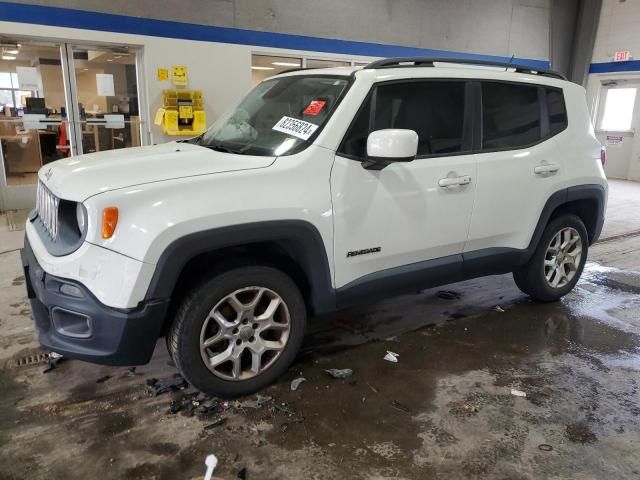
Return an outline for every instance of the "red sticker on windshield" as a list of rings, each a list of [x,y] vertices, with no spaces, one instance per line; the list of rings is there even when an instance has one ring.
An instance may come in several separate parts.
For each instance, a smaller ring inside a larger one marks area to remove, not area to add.
[[[323,100],[312,100],[303,112],[303,115],[307,115],[314,116],[318,115],[324,107],[327,101]]]

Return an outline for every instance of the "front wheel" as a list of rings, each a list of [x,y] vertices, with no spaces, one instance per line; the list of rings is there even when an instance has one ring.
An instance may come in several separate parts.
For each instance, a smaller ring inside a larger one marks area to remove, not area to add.
[[[588,249],[588,237],[586,229],[581,219],[575,215],[567,214],[553,219],[546,227],[533,255],[527,264],[513,272],[513,277],[520,290],[537,300],[546,302],[558,300],[572,290],[578,281],[582,272],[586,261]]]
[[[292,280],[285,273],[270,267],[257,266],[236,268],[217,275],[201,284],[184,300],[178,311],[169,335],[170,350],[177,367],[188,382],[204,393],[226,397],[234,397],[255,392],[271,383],[284,373],[295,358],[303,339],[306,321],[306,310],[302,295]]]

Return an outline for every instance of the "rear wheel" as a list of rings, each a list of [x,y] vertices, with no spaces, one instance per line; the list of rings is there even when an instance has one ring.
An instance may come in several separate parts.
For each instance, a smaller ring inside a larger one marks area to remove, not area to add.
[[[580,218],[574,215],[566,214],[553,219],[547,226],[533,255],[528,263],[513,273],[514,279],[517,285],[523,292],[540,301],[555,301],[570,292],[576,284],[583,270],[586,261],[588,249],[588,237],[586,229]]]
[[[169,335],[169,348],[175,363],[187,381],[200,390],[208,394],[231,397],[252,393],[271,383],[284,373],[295,357],[302,343],[306,321],[306,310],[302,296],[293,281],[284,273],[274,268],[257,266],[236,268],[217,275],[201,284],[184,301],[179,309]]]

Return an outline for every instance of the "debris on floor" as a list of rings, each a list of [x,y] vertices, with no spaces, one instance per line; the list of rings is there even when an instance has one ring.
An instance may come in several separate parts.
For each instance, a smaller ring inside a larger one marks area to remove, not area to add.
[[[306,381],[306,378],[302,377],[300,377],[293,380],[290,385],[291,391],[295,391],[298,390],[298,389],[302,383]]]
[[[348,369],[325,369],[325,373],[326,372],[331,376],[336,379],[345,379],[350,377],[354,374],[352,370],[347,368]]]
[[[96,383],[104,383],[110,379],[111,377],[111,375],[106,375],[101,377],[96,380]]]
[[[410,414],[410,410],[409,407],[399,402],[399,401],[394,400],[390,402],[390,405],[395,409],[401,411],[405,413]]]
[[[442,290],[437,292],[436,296],[441,299],[448,300],[456,300],[461,298],[461,294],[457,292],[449,290]]]
[[[199,400],[199,396],[191,400],[191,407],[187,406],[187,413],[192,412],[196,407],[200,417],[206,417],[212,415],[216,415],[231,408],[232,406],[231,402],[226,401],[222,401],[216,398],[208,399],[206,398]]]
[[[48,357],[48,363],[47,367],[43,370],[43,373],[47,373],[58,367],[61,362],[64,361],[64,357],[62,355],[55,352],[50,352],[49,356]]]
[[[257,395],[255,400],[247,400],[243,402],[237,402],[237,408],[243,408],[258,409],[262,407],[266,404],[272,401],[272,397],[268,396]]]
[[[205,458],[206,472],[204,478],[204,480],[211,480],[212,476],[217,465],[218,461],[216,456],[212,454],[210,454]]]
[[[147,379],[146,384],[148,392],[156,396],[172,391],[182,390],[188,386],[186,381],[180,374],[175,374],[173,377],[166,379],[159,380],[154,378]]]
[[[511,395],[519,397],[526,397],[526,393],[523,391],[511,388]]]
[[[394,363],[398,363],[398,360],[399,354],[395,353],[396,352],[387,351],[387,354],[385,355],[384,360]]]
[[[551,445],[547,444],[540,444],[538,447],[539,450],[544,451],[552,451],[553,449],[553,447]]]
[[[459,416],[464,416],[476,414],[479,410],[478,406],[473,405],[466,401],[462,400],[455,401],[450,401],[447,405],[451,414]]]
[[[212,423],[204,427],[205,430],[209,430],[223,425],[227,422],[227,418],[219,418]]]
[[[295,412],[284,403],[279,404],[275,403],[273,406],[274,409],[291,417],[291,416],[295,416]]]
[[[182,403],[176,400],[173,400],[170,402],[169,413],[174,414],[178,413],[182,408]]]
[[[501,313],[505,313],[505,311],[500,305],[496,305],[494,308],[495,311]]]

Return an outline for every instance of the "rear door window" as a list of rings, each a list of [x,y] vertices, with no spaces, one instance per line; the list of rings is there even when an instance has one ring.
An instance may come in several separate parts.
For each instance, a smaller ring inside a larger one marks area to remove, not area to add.
[[[540,104],[538,94],[538,87],[534,86],[494,82],[482,82],[482,146],[483,150],[513,149],[522,148],[538,142],[541,138]]]

